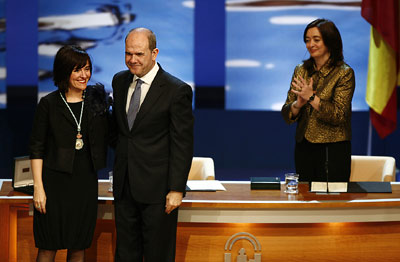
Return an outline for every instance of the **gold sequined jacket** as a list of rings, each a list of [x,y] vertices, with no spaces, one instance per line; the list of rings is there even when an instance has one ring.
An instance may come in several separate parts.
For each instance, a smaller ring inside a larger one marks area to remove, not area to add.
[[[301,108],[299,113],[294,117],[291,110],[291,105],[296,99],[296,95],[289,90],[286,101],[282,108],[281,112],[284,119],[289,125],[297,121],[296,136],[296,141],[301,142],[305,137],[309,142],[316,143],[327,143],[351,140],[351,114],[352,108],[351,103],[355,87],[355,78],[353,69],[345,63],[335,66],[330,66],[327,62],[318,72],[315,68],[311,74],[313,81],[313,88],[315,93],[320,99],[318,112],[308,103]],[[292,78],[292,83],[295,76],[302,76],[309,83],[310,77],[303,65],[301,64],[295,68]]]

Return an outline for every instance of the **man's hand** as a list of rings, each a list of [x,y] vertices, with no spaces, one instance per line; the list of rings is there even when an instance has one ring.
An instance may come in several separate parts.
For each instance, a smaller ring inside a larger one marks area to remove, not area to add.
[[[175,209],[180,206],[182,202],[183,194],[182,192],[175,191],[171,191],[167,194],[166,199],[166,207],[165,211],[168,215],[169,214]]]

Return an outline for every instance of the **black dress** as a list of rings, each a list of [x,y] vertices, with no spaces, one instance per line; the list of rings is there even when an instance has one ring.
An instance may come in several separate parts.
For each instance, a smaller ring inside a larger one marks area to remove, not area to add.
[[[75,150],[73,169],[72,174],[60,172],[43,167],[42,176],[43,184],[47,199],[46,206],[46,214],[42,214],[35,209],[34,214],[34,234],[36,247],[49,250],[62,249],[85,249],[90,247],[92,240],[97,217],[98,179],[90,157],[90,145],[88,137],[88,111],[85,103],[82,119],[82,125],[81,132],[84,145],[81,150]],[[75,117],[79,121],[81,106],[82,101],[78,103],[68,103],[74,113]]]

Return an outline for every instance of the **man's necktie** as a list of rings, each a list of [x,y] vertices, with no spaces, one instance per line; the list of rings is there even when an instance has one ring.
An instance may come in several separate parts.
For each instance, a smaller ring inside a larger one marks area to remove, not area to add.
[[[129,129],[131,129],[135,120],[137,114],[139,110],[140,104],[141,90],[141,86],[143,82],[141,79],[137,79],[137,81],[135,89],[131,97],[131,98],[127,115],[128,121]]]

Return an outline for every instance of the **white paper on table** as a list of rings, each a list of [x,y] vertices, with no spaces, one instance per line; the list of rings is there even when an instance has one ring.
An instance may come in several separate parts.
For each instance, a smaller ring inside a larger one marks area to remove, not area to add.
[[[216,180],[188,180],[187,183],[187,185],[191,191],[226,191],[225,187],[224,187],[220,181]]]

